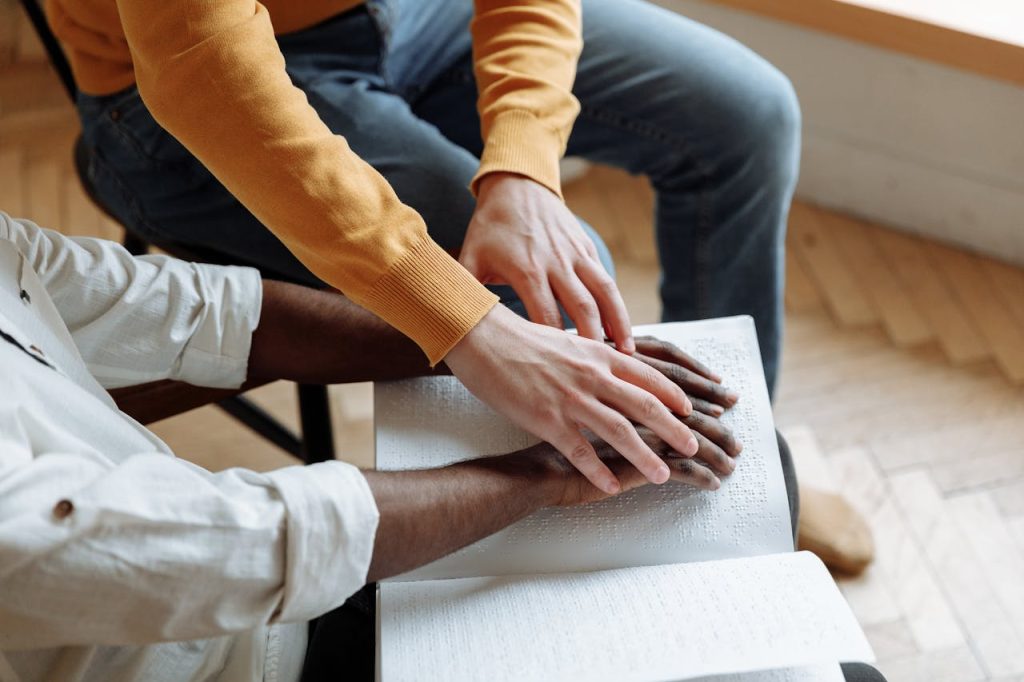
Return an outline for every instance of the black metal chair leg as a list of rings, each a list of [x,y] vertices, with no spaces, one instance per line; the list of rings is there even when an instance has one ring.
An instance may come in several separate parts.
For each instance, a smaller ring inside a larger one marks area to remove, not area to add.
[[[335,452],[327,386],[316,384],[298,384],[297,387],[303,449],[303,457],[307,463],[327,461],[335,458]]]
[[[216,404],[224,411],[261,436],[297,458],[304,459],[304,449],[303,442],[291,431],[283,426],[263,409],[251,401],[241,396],[235,396],[221,401]]]

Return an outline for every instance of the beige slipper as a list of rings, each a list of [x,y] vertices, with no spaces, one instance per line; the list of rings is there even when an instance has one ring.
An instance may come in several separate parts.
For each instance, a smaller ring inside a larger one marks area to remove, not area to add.
[[[801,486],[800,491],[800,514],[798,528],[798,549],[814,552],[833,571],[850,575],[858,575],[873,561],[875,552],[872,534],[863,518],[843,497],[838,494]]]

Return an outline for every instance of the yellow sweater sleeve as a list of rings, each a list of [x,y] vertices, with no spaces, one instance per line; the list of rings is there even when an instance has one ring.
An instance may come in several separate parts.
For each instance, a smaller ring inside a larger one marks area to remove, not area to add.
[[[301,92],[290,83],[266,8],[254,0],[118,0],[118,10],[130,51],[140,94],[157,121],[183,144],[318,277],[337,288],[413,339],[435,364],[494,306],[497,299],[429,238],[420,215],[401,203],[386,181],[351,151],[344,139],[331,133]]]
[[[479,93],[478,108],[480,112],[484,149],[479,170],[471,184],[475,193],[479,179],[488,173],[499,171],[515,172],[528,176],[561,196],[558,161],[564,153],[569,134],[580,107],[572,92],[578,58],[582,49],[582,36],[580,0],[475,0],[475,16],[472,24],[474,64]]]

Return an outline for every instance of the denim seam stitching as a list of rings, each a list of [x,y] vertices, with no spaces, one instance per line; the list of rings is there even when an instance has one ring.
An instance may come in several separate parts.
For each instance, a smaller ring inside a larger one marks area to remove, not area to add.
[[[142,227],[149,231],[151,235],[158,235],[162,233],[151,221],[146,218],[136,200],[122,179],[105,160],[100,153],[94,153],[90,155],[90,166],[102,166],[103,170],[115,185],[129,213],[127,217],[132,219],[133,230]]]

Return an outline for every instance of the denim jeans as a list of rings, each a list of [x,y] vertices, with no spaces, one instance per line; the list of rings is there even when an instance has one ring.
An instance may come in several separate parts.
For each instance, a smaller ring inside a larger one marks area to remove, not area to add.
[[[664,322],[749,313],[755,318],[768,384],[773,388],[779,360],[782,314],[784,230],[798,168],[800,112],[792,87],[781,73],[741,44],[713,30],[641,0],[582,0],[584,45],[573,90],[582,108],[568,143],[568,153],[649,177],[656,194],[656,236],[661,268],[660,291]],[[446,249],[460,246],[475,205],[467,186],[476,169],[482,149],[468,27],[473,5],[469,0],[372,0],[367,4],[309,29],[278,38],[291,80],[305,93],[326,124],[390,182],[401,199],[421,213],[433,238]],[[249,263],[311,284],[317,281],[194,157],[152,119],[134,88],[113,96],[79,98],[85,139],[94,155],[89,172],[99,195],[120,219],[144,236],[215,249]]]

